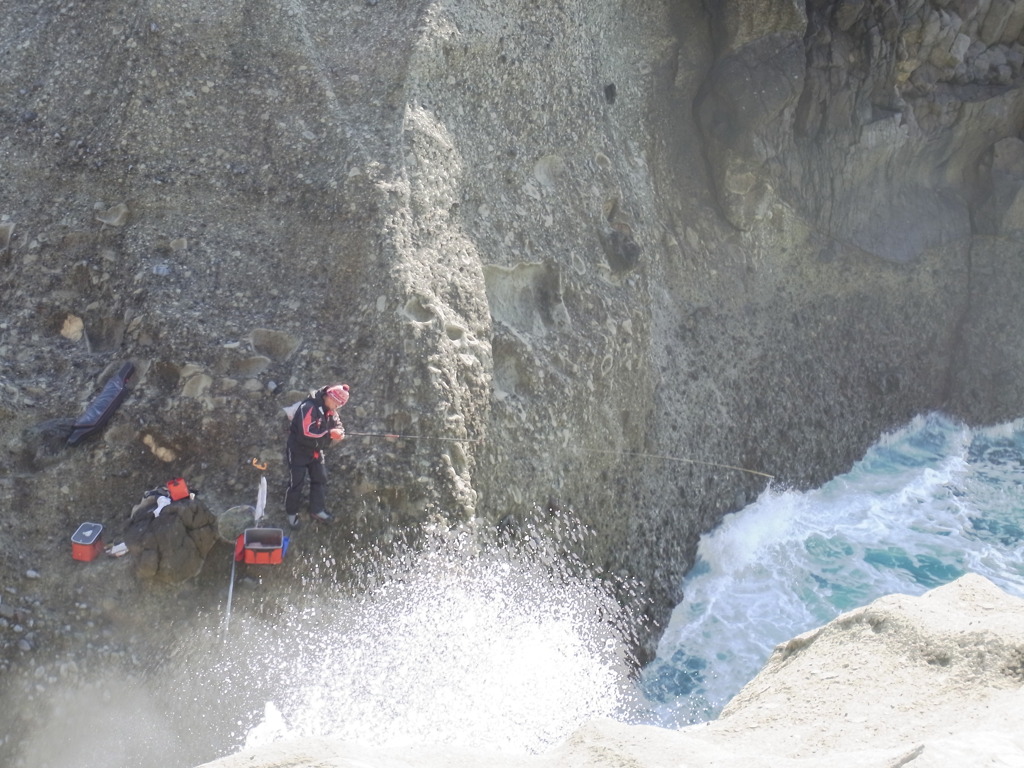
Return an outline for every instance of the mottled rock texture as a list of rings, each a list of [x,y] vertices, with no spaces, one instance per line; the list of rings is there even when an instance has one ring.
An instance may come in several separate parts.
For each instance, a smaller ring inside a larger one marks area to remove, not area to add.
[[[981,423],[1024,413],[1020,357],[1021,126],[1024,5],[1006,0],[819,1],[577,0],[314,2],[307,0],[10,0],[0,45],[0,392],[0,545],[5,579],[42,563],[43,584],[59,590],[68,561],[63,543],[82,519],[98,520],[116,537],[137,494],[174,476],[187,476],[213,514],[252,500],[257,476],[249,459],[268,461],[272,518],[281,516],[283,408],[309,388],[345,380],[353,395],[342,414],[351,437],[330,456],[335,527],[320,534],[325,542],[386,537],[429,518],[498,520],[538,505],[572,506],[597,533],[594,561],[644,580],[659,617],[674,603],[698,535],[763,490],[767,474],[796,487],[819,482],[850,465],[881,432],[936,407]],[[124,358],[137,365],[133,391],[99,439],[71,450],[54,444],[54,420],[75,418]]]
[[[196,576],[201,571],[205,558],[218,540],[217,521],[201,502],[186,499],[174,502],[159,510],[155,505],[136,505],[131,522],[124,534],[136,575],[143,579],[152,579],[164,582],[177,583]]]

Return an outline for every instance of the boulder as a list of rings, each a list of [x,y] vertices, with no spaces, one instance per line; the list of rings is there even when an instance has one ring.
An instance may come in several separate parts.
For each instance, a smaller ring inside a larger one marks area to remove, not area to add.
[[[200,500],[188,499],[170,503],[154,515],[155,505],[140,505],[135,508],[125,539],[135,567],[136,576],[166,583],[179,583],[195,576],[200,572],[206,556],[218,540],[217,519]]]

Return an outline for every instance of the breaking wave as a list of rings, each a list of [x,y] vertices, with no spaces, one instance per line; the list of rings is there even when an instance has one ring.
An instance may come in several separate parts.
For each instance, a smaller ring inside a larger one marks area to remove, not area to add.
[[[981,574],[1011,594],[1024,596],[1024,421],[973,431],[939,414],[918,417],[903,428],[881,438],[849,472],[816,489],[804,492],[769,489],[749,507],[728,516],[699,542],[697,561],[683,582],[684,595],[661,639],[657,659],[643,671],[642,687],[658,724],[674,728],[710,719],[762,668],[774,646],[888,593],[919,594],[971,572]]]

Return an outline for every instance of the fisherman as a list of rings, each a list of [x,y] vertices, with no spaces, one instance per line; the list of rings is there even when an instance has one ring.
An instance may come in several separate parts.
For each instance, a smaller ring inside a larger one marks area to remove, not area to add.
[[[298,515],[303,487],[308,472],[310,482],[309,499],[309,511],[313,520],[329,522],[334,518],[325,508],[327,475],[324,460],[324,449],[344,439],[346,433],[336,412],[349,400],[349,386],[345,384],[336,384],[311,392],[309,396],[299,403],[291,420],[287,448],[287,458],[290,475],[285,501],[285,510],[288,522],[292,530],[300,527]]]

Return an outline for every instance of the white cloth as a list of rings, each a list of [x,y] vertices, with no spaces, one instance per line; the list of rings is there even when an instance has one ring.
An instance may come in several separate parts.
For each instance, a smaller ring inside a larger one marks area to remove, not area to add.
[[[171,503],[170,497],[162,496],[162,495],[157,498],[156,507],[153,513],[155,519],[159,516],[163,508]]]

